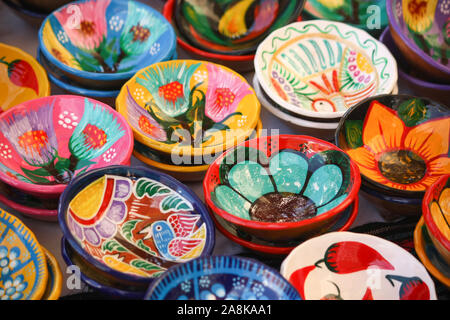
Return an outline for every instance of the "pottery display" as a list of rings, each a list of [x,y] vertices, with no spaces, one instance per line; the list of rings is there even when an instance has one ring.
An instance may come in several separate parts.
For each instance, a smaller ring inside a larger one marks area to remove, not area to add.
[[[175,266],[170,269],[150,286],[145,296],[145,300],[300,300],[298,293],[278,272],[258,261],[253,259],[230,256],[214,256],[196,259],[181,265]]]
[[[308,300],[437,300],[434,283],[424,266],[410,253],[393,242],[372,235],[349,232],[331,232],[309,240],[301,244],[291,252],[281,265],[280,273],[297,289],[302,299]]]
[[[58,300],[60,296],[63,284],[63,278],[61,270],[58,262],[54,255],[46,249],[42,248],[44,252],[46,260],[48,275],[47,285],[44,293],[41,300]]]

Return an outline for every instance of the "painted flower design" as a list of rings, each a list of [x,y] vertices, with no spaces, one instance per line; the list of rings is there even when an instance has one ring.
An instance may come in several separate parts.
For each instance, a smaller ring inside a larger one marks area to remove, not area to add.
[[[422,34],[431,28],[433,24],[434,18],[434,14],[438,4],[438,0],[430,0],[426,1],[422,0],[402,0],[403,16],[406,23],[410,29],[417,33]]]
[[[0,300],[18,300],[23,298],[23,293],[26,288],[27,288],[28,284],[25,280],[24,282],[24,276],[21,274],[14,279],[10,278],[5,281],[4,282],[3,288],[0,288]]]
[[[63,111],[58,117],[58,124],[64,128],[67,129],[71,130],[72,129],[78,125],[78,117],[75,113],[67,111]]]
[[[20,250],[18,247],[14,247],[9,250],[8,252],[8,248],[4,246],[0,246],[0,278],[2,278],[10,274],[20,263],[19,256],[20,258]]]
[[[111,148],[104,154],[103,155],[103,160],[108,163],[112,161],[117,155],[117,152],[115,148]]]
[[[6,160],[8,160],[12,158],[12,153],[11,149],[7,144],[1,143],[0,144],[0,157],[1,157]]]
[[[438,199],[432,201],[429,206],[431,215],[433,220],[446,239],[450,241],[450,187],[445,187],[442,191]]]
[[[124,20],[122,19],[118,16],[114,16],[110,19],[109,23],[110,29],[117,32],[122,28],[124,24]]]

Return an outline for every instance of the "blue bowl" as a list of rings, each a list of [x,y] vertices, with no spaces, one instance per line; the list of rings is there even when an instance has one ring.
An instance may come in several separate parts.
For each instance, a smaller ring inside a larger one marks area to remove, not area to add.
[[[256,260],[234,256],[213,256],[192,260],[184,264],[171,267],[167,272],[151,284],[144,298],[146,300],[226,300],[301,300],[297,291],[281,274],[264,264]]]

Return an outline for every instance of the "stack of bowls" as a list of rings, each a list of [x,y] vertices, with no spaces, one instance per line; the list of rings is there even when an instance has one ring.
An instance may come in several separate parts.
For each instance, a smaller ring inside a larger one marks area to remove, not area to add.
[[[138,70],[157,62],[176,59],[176,37],[172,27],[161,14],[152,8],[139,2],[119,0],[90,0],[69,3],[53,12],[44,20],[39,31],[39,42],[38,57],[48,72],[50,80],[60,88],[71,93],[96,98],[101,98],[106,100],[115,98],[123,84],[133,76]]]
[[[258,97],[265,108],[279,118],[294,126],[302,134],[312,135],[327,140],[332,138],[342,115],[353,105],[369,97],[381,94],[397,93],[397,65],[394,58],[386,47],[363,30],[342,23],[323,20],[313,20],[294,23],[279,29],[271,34],[259,45],[254,62],[255,66],[254,88],[258,88]]]
[[[361,188],[368,199],[378,208],[381,215],[387,220],[392,220],[408,216],[420,216],[422,203],[425,192],[441,175],[450,173],[449,156],[450,108],[428,99],[405,95],[379,95],[365,100],[350,109],[341,120],[336,131],[335,143],[348,154],[358,165],[361,171],[362,183]]]
[[[61,194],[73,177],[89,170],[114,164],[129,164],[133,147],[133,132],[123,117],[107,105],[91,99],[78,96],[57,95],[35,99],[21,103],[0,115],[0,200],[8,206],[31,217],[46,220],[56,220],[58,199]]]
[[[215,241],[215,233],[214,226],[202,201],[187,187],[168,175],[142,167],[111,166],[91,171],[74,179],[62,194],[58,211],[59,223],[63,233],[62,254],[68,266],[75,265],[80,268],[82,280],[95,289],[107,294],[117,297],[138,299],[143,297],[150,283],[155,279],[164,274],[169,267],[197,258],[211,255]]]
[[[357,165],[341,150],[332,144],[309,136],[281,135],[262,137],[248,141],[228,151],[218,158],[209,168],[203,183],[204,197],[217,228],[227,237],[241,245],[262,254],[279,256],[286,255],[301,242],[325,232],[346,230],[355,219],[358,211],[358,193],[360,186],[360,175]]]
[[[124,85],[116,101],[116,108],[127,120],[133,130],[135,141],[134,156],[148,165],[172,175],[181,181],[200,181],[213,160],[224,151],[244,141],[261,130],[260,113],[260,105],[254,91],[244,78],[230,69],[213,63],[194,60],[176,60],[154,64],[140,71]]]
[[[221,3],[213,0],[169,0],[165,5],[163,13],[167,20],[171,22],[176,32],[178,45],[197,59],[220,63],[240,72],[253,70],[252,63],[257,46],[269,33],[283,26],[299,19],[305,0],[283,0],[279,1],[245,0],[234,0]]]
[[[19,219],[0,208],[0,300],[57,300],[60,295],[63,283],[61,270],[57,261],[53,255],[39,243],[32,231]]]

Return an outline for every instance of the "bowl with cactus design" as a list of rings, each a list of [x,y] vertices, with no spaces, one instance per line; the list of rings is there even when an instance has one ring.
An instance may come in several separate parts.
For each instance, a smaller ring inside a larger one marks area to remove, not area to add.
[[[360,177],[357,165],[341,150],[330,143],[308,136],[282,135],[278,136],[268,136],[250,140],[222,154],[209,168],[203,183],[205,200],[212,214],[216,215],[232,224],[239,230],[265,240],[273,241],[304,240],[327,231],[343,215],[345,210],[355,201],[360,187]]]
[[[92,99],[79,96],[63,95],[56,95],[28,101],[18,105],[0,115],[0,179],[5,183],[26,193],[32,194],[39,198],[53,198],[58,197],[74,177],[89,170],[114,164],[129,164],[133,147],[133,140],[132,131],[124,118],[109,106]]]

